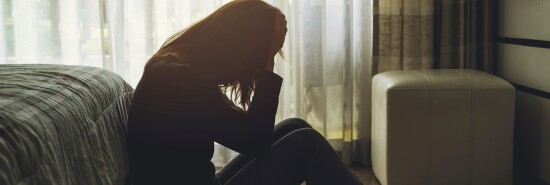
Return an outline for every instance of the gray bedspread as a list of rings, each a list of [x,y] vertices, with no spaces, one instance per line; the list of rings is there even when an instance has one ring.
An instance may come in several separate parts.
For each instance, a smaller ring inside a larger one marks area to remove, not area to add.
[[[93,67],[54,65],[0,65],[0,185],[29,185],[33,184],[46,185],[97,185],[124,184],[128,166],[124,139],[126,131],[127,115],[131,100],[133,90],[121,77],[109,71]]]

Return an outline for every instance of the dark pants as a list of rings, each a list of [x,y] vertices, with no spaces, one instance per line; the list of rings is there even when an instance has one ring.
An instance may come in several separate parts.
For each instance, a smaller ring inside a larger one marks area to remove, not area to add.
[[[323,184],[332,185],[336,184],[349,185],[362,184],[347,168],[341,161],[336,153],[323,136],[316,131],[305,121],[297,118],[293,118],[282,121],[274,127],[273,142],[270,152],[263,156],[255,158],[252,158],[241,154],[237,156],[217,174],[218,181],[222,185],[256,185],[271,184],[298,185],[305,181],[309,185],[316,185]]]

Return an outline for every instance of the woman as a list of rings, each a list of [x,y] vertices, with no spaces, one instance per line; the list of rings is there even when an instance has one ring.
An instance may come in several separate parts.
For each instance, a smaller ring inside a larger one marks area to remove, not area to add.
[[[129,117],[127,141],[130,164],[130,179],[134,185],[178,184],[207,185],[215,184],[234,185],[259,184],[299,184],[305,180],[309,184],[361,184],[342,163],[334,151],[323,137],[304,121],[299,119],[288,119],[274,127],[274,122],[282,78],[273,73],[274,57],[282,47],[287,29],[285,16],[276,8],[258,0],[235,0],[228,3],[201,21],[169,38],[157,53],[147,62],[143,76],[136,88]],[[217,174],[211,160],[213,153],[213,142],[217,142],[241,153]],[[230,100],[224,93],[232,94]]]

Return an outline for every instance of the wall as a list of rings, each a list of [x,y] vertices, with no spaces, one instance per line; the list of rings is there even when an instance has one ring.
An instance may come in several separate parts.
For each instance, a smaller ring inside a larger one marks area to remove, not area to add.
[[[550,184],[550,0],[500,0],[497,5],[498,9],[497,49],[496,53],[497,61],[497,74],[515,85],[518,90],[516,96],[515,149],[515,166],[516,174],[523,174]]]

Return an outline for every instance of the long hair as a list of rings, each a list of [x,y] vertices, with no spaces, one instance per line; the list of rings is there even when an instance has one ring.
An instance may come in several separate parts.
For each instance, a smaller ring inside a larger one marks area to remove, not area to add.
[[[265,64],[269,59],[270,46],[274,27],[275,15],[280,10],[260,0],[232,0],[202,20],[168,38],[159,51],[147,62],[146,67],[151,63],[167,56],[174,55],[183,56],[185,61],[179,61],[191,66],[194,71],[201,75],[196,78],[202,78],[204,82],[215,81],[225,93],[229,90],[231,100],[246,110],[250,102],[251,95],[254,90],[254,75],[258,70],[263,68]],[[223,77],[222,81],[218,80]]]

